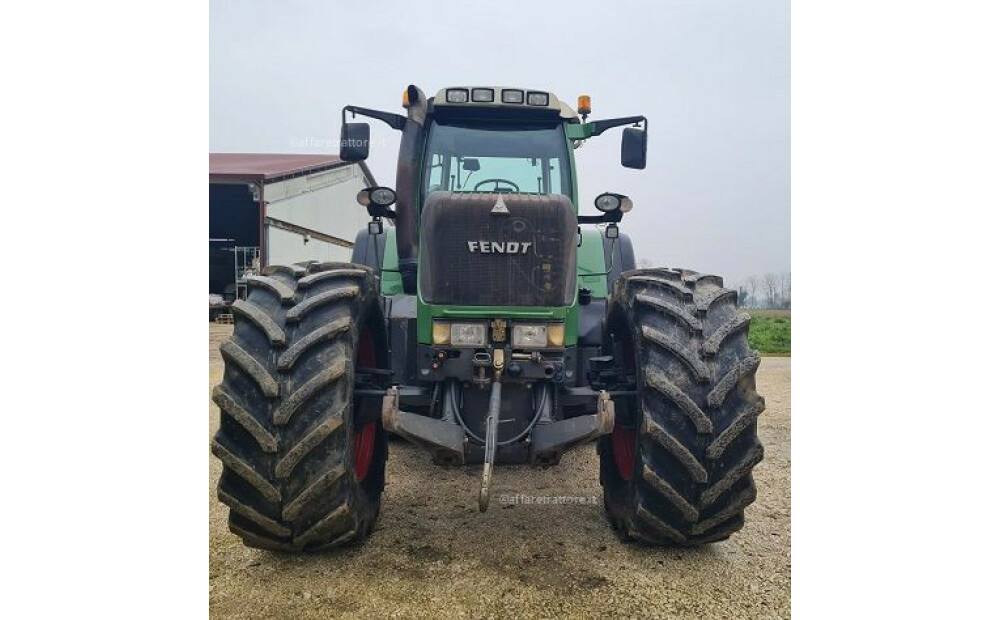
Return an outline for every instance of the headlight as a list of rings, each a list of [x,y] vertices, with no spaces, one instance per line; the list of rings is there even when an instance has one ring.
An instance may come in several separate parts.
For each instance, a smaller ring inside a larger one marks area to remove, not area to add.
[[[366,207],[372,204],[383,207],[387,207],[393,204],[396,200],[396,195],[393,189],[385,187],[369,187],[361,190],[357,196],[357,202],[362,206]]]
[[[507,89],[503,89],[501,98],[503,103],[510,103],[523,104],[524,100],[524,91]]]
[[[472,100],[475,102],[494,102],[494,90],[490,88],[476,88],[472,90]]]
[[[465,323],[451,323],[450,335],[451,345],[458,347],[466,347],[485,346],[486,342],[486,324],[478,323],[469,324]]]
[[[391,206],[396,200],[395,192],[391,189],[383,187],[379,187],[370,192],[371,201],[375,204],[381,206]]]
[[[527,97],[527,101],[528,105],[537,106],[548,106],[549,102],[549,96],[547,93],[535,92],[528,92]]]
[[[433,325],[433,344],[438,345],[448,345],[456,347],[481,347],[486,345],[486,323],[454,323],[435,321]]]
[[[609,212],[620,208],[622,202],[619,196],[610,193],[606,193],[598,196],[595,200],[595,205],[597,209],[603,212]]]
[[[512,331],[512,345],[516,348],[543,348],[549,345],[548,326],[544,324],[514,324]]]
[[[469,99],[469,94],[468,90],[462,89],[448,89],[446,92],[446,99],[448,103],[466,103]]]

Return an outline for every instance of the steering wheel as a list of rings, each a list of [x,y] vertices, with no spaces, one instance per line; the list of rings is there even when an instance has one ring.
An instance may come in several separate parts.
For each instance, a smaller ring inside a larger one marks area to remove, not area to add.
[[[510,185],[514,189],[512,190],[508,189],[507,192],[520,192],[519,186],[515,183],[505,179],[491,178],[489,179],[484,179],[476,184],[473,191],[478,191],[480,187],[486,184],[491,183],[495,183],[494,192],[501,192],[500,184]]]

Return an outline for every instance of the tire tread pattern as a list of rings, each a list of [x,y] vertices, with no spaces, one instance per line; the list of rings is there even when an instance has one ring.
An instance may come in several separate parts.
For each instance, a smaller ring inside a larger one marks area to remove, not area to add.
[[[379,329],[375,347],[385,347],[377,276],[371,269],[353,264],[313,262],[299,265],[267,267],[260,276],[249,276],[249,296],[234,303],[234,330],[231,338],[219,346],[225,365],[222,383],[213,390],[213,401],[220,407],[220,428],[212,442],[212,453],[222,461],[223,468],[218,487],[218,499],[229,507],[229,528],[248,546],[279,551],[315,551],[361,540],[373,532],[380,506],[386,454],[384,432],[378,427],[376,455],[365,481],[357,481],[354,469],[354,361],[362,329]],[[376,354],[382,364],[389,362],[387,350]]]
[[[638,396],[616,407],[617,412],[633,412],[637,443],[635,472],[628,480],[618,475],[611,440],[605,437],[598,443],[608,519],[623,538],[653,545],[690,546],[723,540],[744,525],[744,511],[758,497],[751,470],[763,459],[764,449],[757,435],[757,420],[766,405],[755,388],[755,374],[761,360],[746,339],[750,316],[738,310],[736,292],[725,288],[720,277],[682,269],[644,269],[624,273],[614,286],[605,326],[616,342],[633,343],[630,347],[609,345],[609,352],[622,357],[627,349],[634,351],[638,378]]]

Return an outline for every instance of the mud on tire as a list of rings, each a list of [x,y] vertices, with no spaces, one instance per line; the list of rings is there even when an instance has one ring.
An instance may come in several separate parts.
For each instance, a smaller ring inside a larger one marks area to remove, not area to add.
[[[376,399],[353,399],[356,368],[388,368],[387,350],[376,276],[370,268],[346,263],[315,264],[271,267],[249,278],[250,294],[246,300],[233,303],[234,335],[219,348],[226,364],[223,380],[212,395],[221,412],[220,429],[212,441],[211,452],[224,463],[218,487],[218,499],[229,506],[229,528],[249,546],[274,550],[313,551],[361,540],[373,531],[379,512],[387,448]]]
[[[607,317],[608,339],[606,346],[636,379],[637,397],[616,399],[616,425],[613,433],[599,440],[602,485],[609,519],[622,538],[657,545],[687,546],[723,540],[744,525],[744,509],[757,498],[751,470],[763,457],[763,447],[757,436],[756,422],[765,402],[755,389],[755,373],[761,357],[748,346],[749,315],[737,309],[735,291],[724,288],[721,278],[685,270],[649,269],[628,272],[615,283]]]

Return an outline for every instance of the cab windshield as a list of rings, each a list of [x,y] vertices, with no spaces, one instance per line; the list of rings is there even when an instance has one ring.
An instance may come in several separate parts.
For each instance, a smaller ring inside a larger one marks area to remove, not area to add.
[[[563,194],[571,198],[571,193],[566,139],[561,124],[545,125],[440,122],[434,121],[430,129],[425,154],[422,188],[424,195],[434,191],[522,193],[527,194]]]

